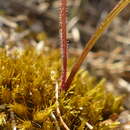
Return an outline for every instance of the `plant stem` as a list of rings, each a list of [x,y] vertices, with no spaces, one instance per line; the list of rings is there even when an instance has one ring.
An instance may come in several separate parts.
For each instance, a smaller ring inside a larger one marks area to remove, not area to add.
[[[75,75],[79,69],[81,65],[85,59],[88,53],[92,48],[95,44],[97,40],[101,37],[103,33],[107,28],[116,16],[129,4],[130,0],[121,0],[115,7],[106,17],[103,21],[99,26],[96,31],[92,36],[88,42],[87,41],[86,46],[81,55],[78,59],[76,63],[73,67],[69,76],[65,84],[65,90],[68,90],[69,86],[70,88],[71,82],[72,82]]]
[[[66,123],[64,121],[61,115],[60,109],[59,106],[60,105],[59,100],[59,89],[57,81],[55,87],[55,91],[56,103],[57,107],[56,108],[57,115],[59,118],[62,125],[64,126],[65,130],[70,130]]]
[[[63,63],[62,64],[63,68],[62,66],[62,72],[61,79],[62,77],[61,87],[64,91],[65,87],[65,84],[67,72],[67,31],[66,26],[67,16],[66,11],[67,13],[67,0],[61,0],[60,3],[61,4],[60,7],[60,15],[59,13],[60,17],[59,19],[60,23],[60,35],[61,45],[62,59]]]

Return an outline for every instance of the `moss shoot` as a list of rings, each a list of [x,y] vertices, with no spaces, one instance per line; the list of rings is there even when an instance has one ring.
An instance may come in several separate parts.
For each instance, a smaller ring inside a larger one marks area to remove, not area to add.
[[[11,130],[15,125],[18,130],[55,130],[59,129],[63,130],[64,128],[57,115],[56,110],[55,83],[61,84],[60,78],[61,72],[61,65],[60,54],[59,50],[54,50],[44,51],[39,55],[34,49],[30,48],[25,51],[20,55],[16,52],[10,56],[8,56],[6,51],[1,49],[0,52],[0,129],[7,130]],[[118,114],[121,109],[121,97],[116,97],[109,93],[105,91],[104,86],[105,80],[99,81],[98,83],[94,77],[90,76],[88,72],[82,69],[81,68],[76,75],[71,85],[71,86],[67,92],[61,91],[59,98],[59,106],[61,113],[62,118],[70,129],[71,130],[82,130],[86,129],[101,130],[113,130],[119,123],[109,118],[111,116],[116,113]],[[74,60],[69,60],[69,66],[68,71],[72,66],[72,61]]]

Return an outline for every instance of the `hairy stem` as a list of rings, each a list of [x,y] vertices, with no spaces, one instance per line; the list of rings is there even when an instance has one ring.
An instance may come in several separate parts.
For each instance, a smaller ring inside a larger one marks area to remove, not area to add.
[[[85,59],[88,53],[92,48],[95,44],[97,40],[101,37],[103,33],[113,20],[125,7],[129,4],[130,0],[121,0],[115,7],[106,17],[103,21],[99,26],[96,31],[92,36],[88,42],[87,41],[86,46],[81,55],[78,59],[76,63],[73,67],[71,72],[65,84],[65,89],[68,90],[75,75],[79,69],[81,65]]]
[[[59,13],[60,17],[59,15],[60,27],[60,37],[61,45],[62,59],[63,63],[62,64],[63,68],[62,66],[62,72],[61,79],[62,77],[61,87],[64,91],[65,87],[65,84],[67,72],[67,31],[66,26],[67,16],[66,11],[67,13],[67,0],[60,0],[60,5],[61,3],[60,8],[60,15]]]

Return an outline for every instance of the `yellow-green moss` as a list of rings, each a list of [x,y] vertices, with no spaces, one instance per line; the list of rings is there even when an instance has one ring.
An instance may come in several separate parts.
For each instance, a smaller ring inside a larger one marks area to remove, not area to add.
[[[56,130],[56,125],[57,125],[51,116],[52,111],[55,116],[59,126],[60,126],[61,130],[64,129],[56,114],[55,95],[55,82],[60,83],[61,66],[60,55],[60,51],[56,50],[45,51],[39,55],[35,51],[34,49],[28,49],[19,56],[15,55],[14,57],[8,56],[5,50],[0,50],[0,128],[8,130],[12,127],[12,123],[10,113],[11,111],[14,112],[14,118],[16,126],[21,130]],[[108,119],[110,115],[114,113],[118,113],[120,110],[121,101],[121,97],[115,97],[109,93],[104,90],[104,84],[105,80],[103,80],[98,83],[96,82],[95,78],[90,76],[87,71],[80,69],[73,82],[71,86],[67,92],[61,92],[59,99],[61,114],[64,120],[70,129],[71,130],[75,129],[80,130],[87,128],[87,123],[91,124],[95,130],[106,130],[113,129],[117,124],[117,122],[104,123],[104,121]],[[71,67],[72,62],[70,59],[69,66]]]

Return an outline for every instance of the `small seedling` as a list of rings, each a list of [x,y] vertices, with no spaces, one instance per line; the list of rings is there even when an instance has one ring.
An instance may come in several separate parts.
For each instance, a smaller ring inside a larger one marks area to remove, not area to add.
[[[75,75],[79,69],[86,57],[89,52],[95,44],[97,40],[101,37],[103,33],[107,28],[116,16],[130,3],[130,0],[121,0],[115,7],[106,17],[99,26],[96,31],[92,36],[88,42],[87,41],[86,46],[81,55],[76,62],[71,71],[69,76],[66,81],[64,86],[64,90],[68,90],[69,86],[70,88],[71,82],[72,82]],[[64,8],[66,7],[65,3],[66,3],[65,1],[63,5],[65,6]],[[61,39],[61,40],[65,40],[63,39],[65,38]],[[64,30],[65,32],[65,29],[61,29]],[[65,46],[66,48],[68,47],[66,46]],[[64,55],[63,58],[65,57]],[[65,0],[61,0],[63,1]],[[64,50],[66,50],[65,48]],[[65,54],[64,52],[63,54]]]

